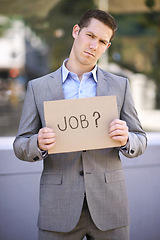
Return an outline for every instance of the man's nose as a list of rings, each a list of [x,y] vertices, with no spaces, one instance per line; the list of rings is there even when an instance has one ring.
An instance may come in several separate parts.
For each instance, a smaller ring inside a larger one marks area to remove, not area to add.
[[[98,46],[98,41],[96,39],[92,40],[92,42],[90,44],[90,48],[94,50],[97,50]]]

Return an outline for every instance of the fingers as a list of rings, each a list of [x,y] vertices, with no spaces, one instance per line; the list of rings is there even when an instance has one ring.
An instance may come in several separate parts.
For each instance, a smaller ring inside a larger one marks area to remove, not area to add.
[[[110,138],[111,138],[116,141],[119,141],[121,145],[122,146],[123,146],[127,143],[128,137],[128,128],[126,122],[119,119],[116,119],[111,122],[109,130],[109,134]]]
[[[42,150],[47,151],[52,148],[53,148],[56,142],[56,136],[53,130],[53,129],[47,127],[43,127],[45,128],[40,129],[38,135],[38,147]]]

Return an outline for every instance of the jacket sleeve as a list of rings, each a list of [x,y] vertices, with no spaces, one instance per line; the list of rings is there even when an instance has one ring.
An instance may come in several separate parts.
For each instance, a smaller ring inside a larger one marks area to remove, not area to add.
[[[124,156],[131,158],[136,157],[140,155],[144,152],[147,145],[147,138],[145,133],[143,129],[139,120],[137,112],[135,108],[128,80],[127,78],[126,81],[125,95],[122,108],[120,114],[120,119],[125,120],[129,129],[129,140],[126,146],[125,147],[121,147],[120,150]]]
[[[25,99],[21,118],[17,135],[13,144],[14,151],[16,156],[20,159],[26,161],[35,162],[33,161],[42,160],[43,158],[41,152],[38,148],[37,141],[38,132],[41,127],[41,122],[38,110],[36,104],[34,93],[32,85],[32,81],[31,80],[28,84],[26,95]]]

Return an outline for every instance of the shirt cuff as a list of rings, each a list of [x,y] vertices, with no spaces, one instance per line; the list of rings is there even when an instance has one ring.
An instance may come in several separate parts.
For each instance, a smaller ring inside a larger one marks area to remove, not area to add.
[[[47,157],[48,153],[47,151],[42,150],[38,148],[38,150],[40,154],[43,159]]]
[[[120,147],[120,151],[127,153],[129,153],[130,149],[130,146],[129,139],[128,137],[127,143],[123,146]]]

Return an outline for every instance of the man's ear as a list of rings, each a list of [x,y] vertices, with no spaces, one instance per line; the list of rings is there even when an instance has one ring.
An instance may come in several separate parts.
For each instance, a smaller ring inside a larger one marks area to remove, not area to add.
[[[72,34],[73,38],[76,38],[78,35],[80,28],[78,24],[77,24],[73,27]]]
[[[108,44],[104,50],[103,53],[105,53],[107,49],[111,46],[111,42],[109,43]]]
[[[107,49],[111,46],[111,42],[109,42],[107,48]]]

